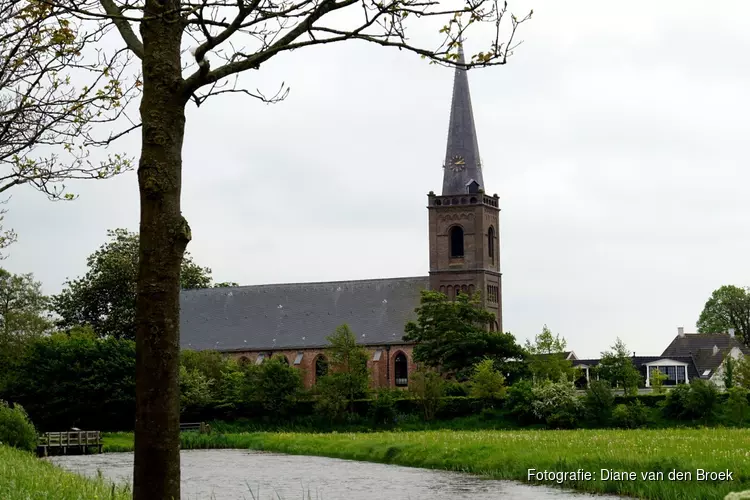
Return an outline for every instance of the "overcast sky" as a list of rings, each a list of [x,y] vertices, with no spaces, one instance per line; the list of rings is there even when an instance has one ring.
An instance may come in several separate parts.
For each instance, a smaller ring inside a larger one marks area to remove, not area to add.
[[[596,357],[620,336],[639,355],[659,355],[675,335],[678,325],[692,332],[703,305],[713,289],[725,284],[750,285],[750,210],[747,135],[750,112],[750,66],[746,62],[750,39],[746,26],[750,3],[738,0],[711,4],[684,1],[624,2],[513,0],[509,6],[519,14],[534,8],[534,17],[519,33],[524,41],[507,66],[469,72],[469,77],[487,190],[500,195],[504,325],[522,341],[538,333],[546,322],[581,357]],[[440,191],[453,75],[450,69],[429,65],[415,56],[358,42],[282,55],[242,81],[271,94],[283,80],[292,87],[285,102],[269,106],[240,96],[219,96],[198,109],[190,107],[184,151],[183,209],[194,233],[189,249],[198,263],[212,268],[214,279],[248,284],[341,280],[426,275],[428,271],[427,191]],[[137,175],[129,173],[113,180],[75,184],[78,201],[54,204],[28,187],[14,190],[5,224],[20,234],[3,266],[16,273],[33,272],[48,294],[59,292],[65,279],[85,273],[85,258],[105,241],[107,228],[138,229]],[[138,135],[117,143],[116,149],[138,156]],[[466,39],[467,53],[484,49],[484,38]]]

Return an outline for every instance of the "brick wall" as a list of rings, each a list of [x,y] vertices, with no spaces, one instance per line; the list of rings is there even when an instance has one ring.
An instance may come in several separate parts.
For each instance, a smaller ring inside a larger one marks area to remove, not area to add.
[[[409,378],[415,367],[412,358],[412,345],[392,345],[389,350],[381,346],[364,346],[368,353],[368,360],[367,364],[371,375],[371,387],[375,389],[385,387],[396,387],[395,374],[395,361],[400,352],[407,357],[407,373]],[[300,349],[298,350],[268,350],[260,351],[256,350],[232,352],[226,354],[239,361],[244,358],[251,363],[256,363],[259,354],[263,353],[266,357],[280,355],[285,356],[290,365],[303,371],[303,383],[306,388],[311,388],[315,382],[315,363],[318,358],[325,355],[325,349]],[[299,353],[302,353],[302,359],[298,365],[293,364]],[[382,350],[379,361],[374,360],[375,354],[377,350]]]

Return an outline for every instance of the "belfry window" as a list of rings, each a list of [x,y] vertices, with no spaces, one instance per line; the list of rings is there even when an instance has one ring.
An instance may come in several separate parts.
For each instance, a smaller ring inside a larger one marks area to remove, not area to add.
[[[464,233],[462,228],[458,226],[453,226],[450,231],[450,256],[454,258],[464,256]]]
[[[495,247],[495,233],[494,229],[491,225],[488,230],[488,234],[487,236],[488,240],[487,242],[488,246],[489,256],[491,263],[494,263],[495,251],[494,253]]]

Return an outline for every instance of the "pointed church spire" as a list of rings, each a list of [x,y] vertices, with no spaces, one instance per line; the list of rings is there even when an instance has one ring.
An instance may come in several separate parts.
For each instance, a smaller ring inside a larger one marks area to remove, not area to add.
[[[469,192],[470,186],[473,191],[480,188],[484,189],[478,144],[472,108],[468,81],[467,70],[461,67],[456,67],[455,73],[445,162],[444,167],[443,195],[460,194]],[[459,63],[465,64],[462,40],[459,40]]]

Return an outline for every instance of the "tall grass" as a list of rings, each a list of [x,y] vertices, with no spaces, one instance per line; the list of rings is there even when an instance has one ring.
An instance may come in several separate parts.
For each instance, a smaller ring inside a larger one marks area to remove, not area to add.
[[[723,498],[727,493],[750,489],[750,429],[706,429],[636,430],[583,430],[561,431],[539,430],[501,431],[442,431],[316,434],[291,433],[213,434],[183,433],[181,440],[183,449],[231,448],[264,450],[301,455],[314,455],[474,473],[493,478],[527,481],[528,469],[556,471],[575,471],[579,469],[596,474],[596,481],[567,480],[561,483],[547,481],[540,484],[565,487],[586,491],[636,496],[640,498],[686,500]],[[733,473],[733,481],[696,481],[696,469],[719,472],[727,469]],[[637,479],[632,481],[601,481],[601,468],[637,473]],[[668,475],[671,470],[692,472],[692,481],[670,481]],[[664,480],[642,480],[640,472],[663,472]],[[124,441],[126,435],[119,435],[120,442]]]
[[[101,479],[89,479],[61,469],[48,462],[38,459],[31,453],[0,445],[0,498],[4,500],[79,500],[83,499],[114,500],[131,500],[132,494],[126,487],[116,486]]]

